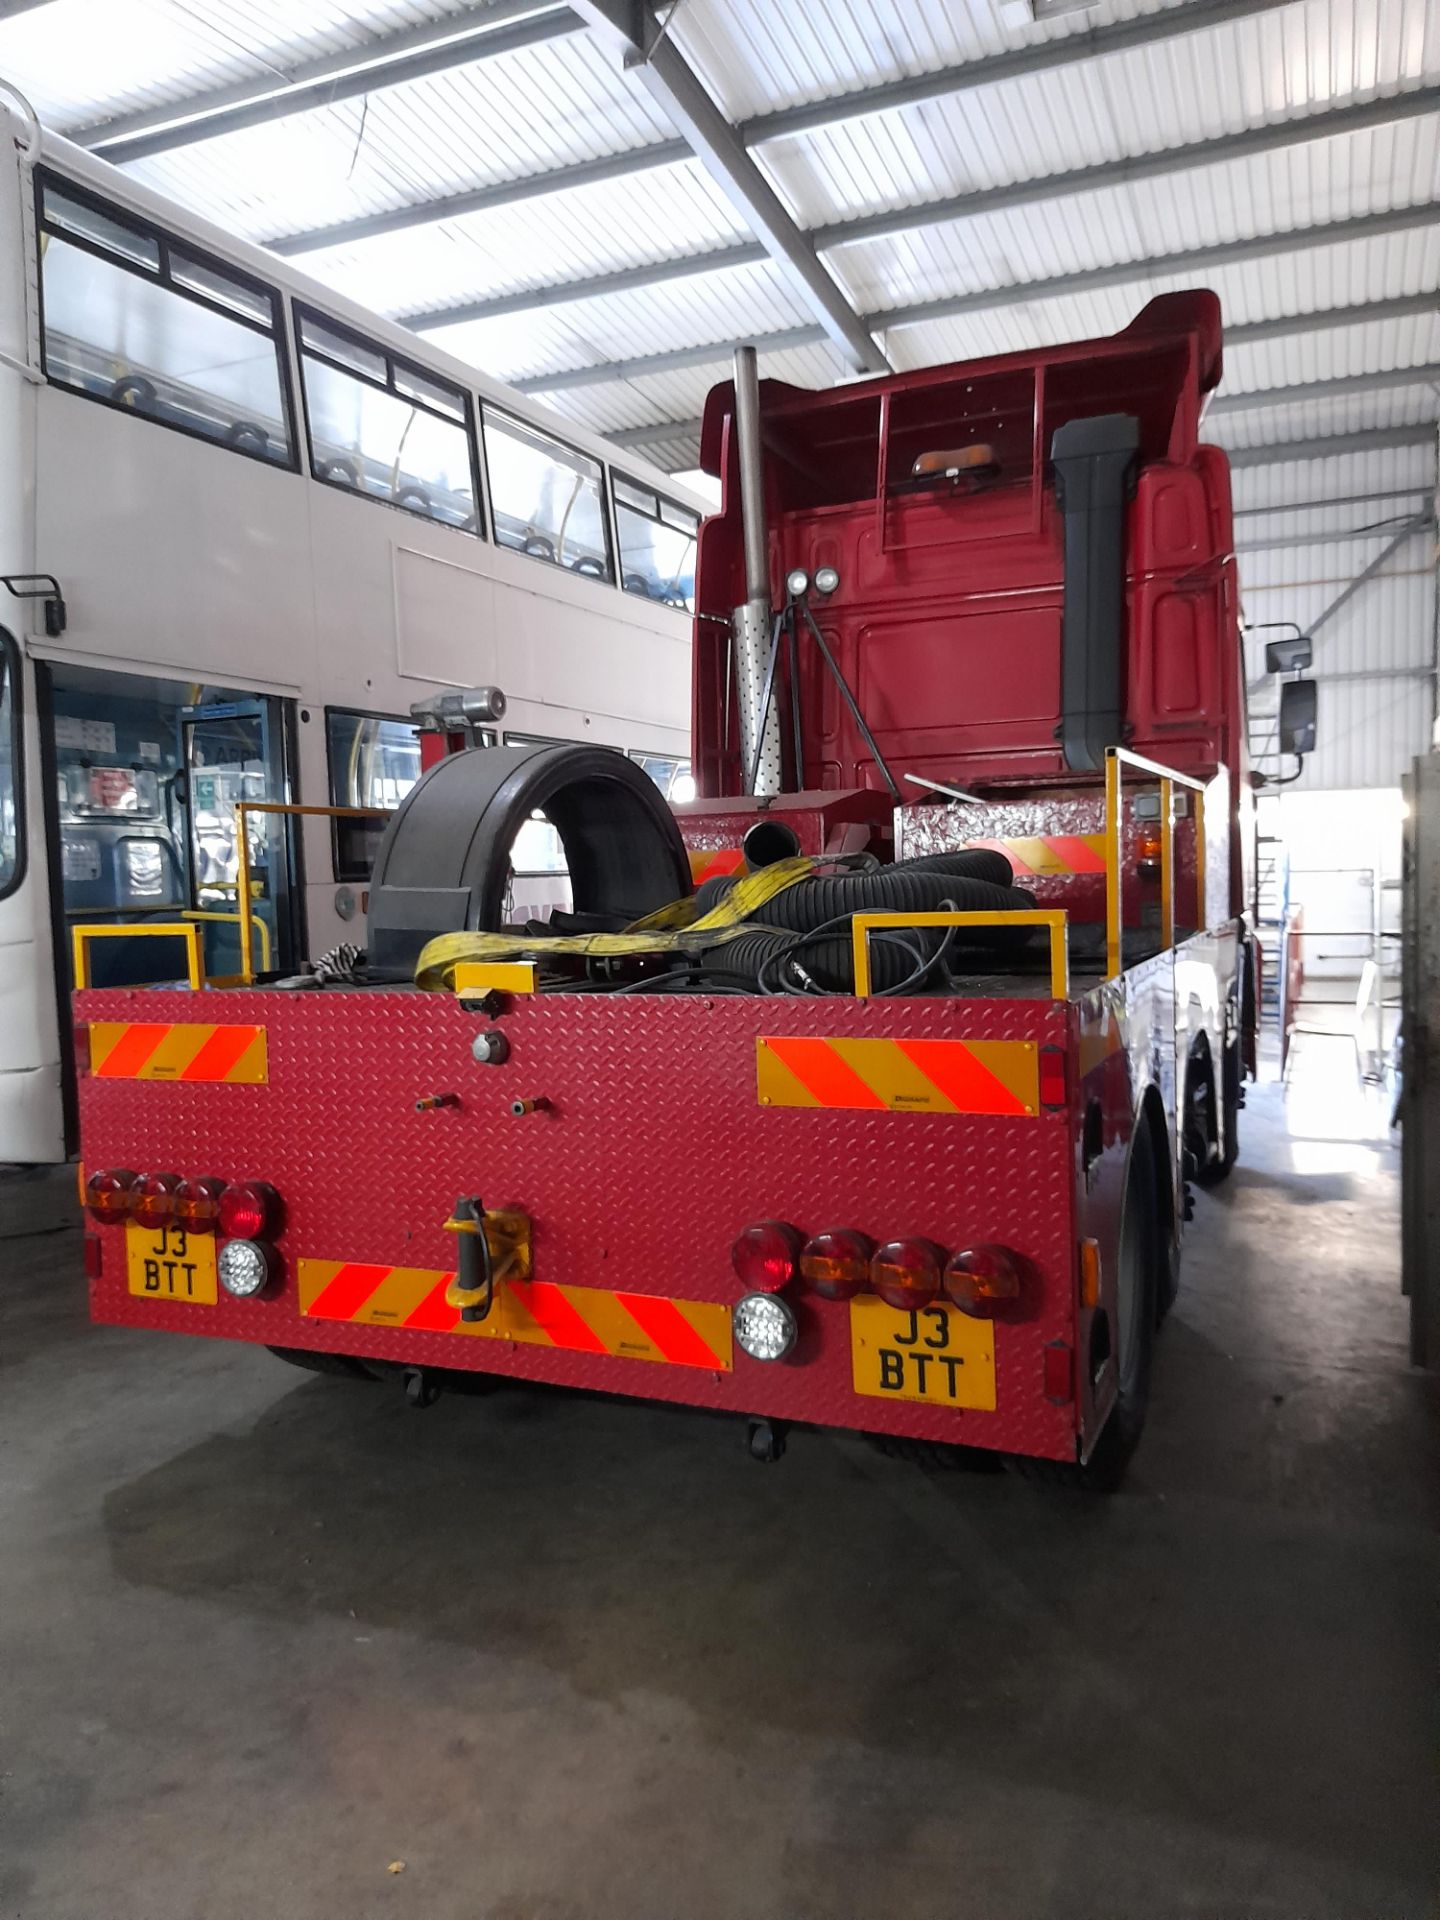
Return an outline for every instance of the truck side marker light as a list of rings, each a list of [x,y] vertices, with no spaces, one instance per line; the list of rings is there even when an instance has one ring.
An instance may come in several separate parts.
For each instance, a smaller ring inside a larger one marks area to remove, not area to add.
[[[1080,1241],[1080,1304],[1082,1308],[1093,1309],[1099,1305],[1101,1289],[1101,1262],[1098,1240],[1086,1237]]]
[[[1043,1357],[1043,1390],[1045,1398],[1053,1404],[1068,1404],[1073,1398],[1073,1351],[1067,1343],[1058,1340],[1045,1345]]]
[[[1046,1046],[1039,1050],[1039,1099],[1042,1107],[1051,1110],[1063,1109],[1067,1104],[1067,1078],[1065,1052],[1058,1047]]]

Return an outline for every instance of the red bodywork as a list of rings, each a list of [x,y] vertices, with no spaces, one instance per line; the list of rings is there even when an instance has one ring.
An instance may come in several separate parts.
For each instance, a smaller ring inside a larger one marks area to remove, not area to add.
[[[1045,982],[977,984],[975,996],[877,1000],[579,994],[515,995],[495,1018],[510,1045],[503,1065],[477,1064],[470,1045],[487,1020],[444,996],[407,991],[84,992],[75,997],[78,1025],[221,1021],[266,1029],[267,1075],[252,1085],[82,1075],[80,1105],[85,1166],[272,1182],[285,1203],[278,1282],[263,1299],[171,1304],[129,1290],[123,1225],[91,1225],[94,1318],[439,1369],[462,1369],[1069,1460],[1091,1451],[1116,1395],[1106,1322],[1113,1317],[1121,1195],[1136,1126],[1152,1126],[1178,1242],[1182,1192],[1179,1140],[1191,1060],[1233,1039],[1242,956],[1237,818],[1245,764],[1235,586],[1224,456],[1196,444],[1201,395],[1219,378],[1218,306],[1205,294],[1159,302],[1118,338],[809,394],[763,387],[773,586],[790,567],[836,566],[842,586],[815,611],[894,771],[984,791],[986,818],[910,789],[894,810],[845,709],[808,646],[801,654],[805,791],[758,802],[741,794],[737,719],[725,696],[728,611],[743,598],[730,388],[716,389],[705,415],[705,460],[725,481],[725,509],[702,530],[695,654],[695,762],[703,799],[679,811],[696,870],[733,860],[744,830],[763,814],[791,824],[803,851],[926,851],[982,839],[1035,848],[1035,893],[1095,928],[1104,916],[1101,789],[1060,764],[1061,547],[1044,452],[1055,426],[1078,412],[1139,411],[1143,446],[1127,533],[1127,744],[1207,781],[1207,902],[1196,903],[1193,814],[1176,823],[1177,917],[1191,936],[1173,950],[1053,1000]],[[650,1301],[728,1310],[743,1291],[730,1265],[731,1242],[756,1221],[931,1240],[947,1251],[995,1243],[1020,1255],[1030,1278],[1022,1304],[994,1324],[994,1411],[858,1393],[848,1304],[788,1288],[800,1333],[786,1360],[709,1366],[566,1343],[462,1338],[442,1284],[457,1262],[446,1218],[465,1194],[530,1217],[536,1287],[616,1294],[645,1325]],[[766,1039],[1044,1048],[1052,1103],[1032,1112],[768,1104],[759,1062]],[[995,451],[1001,483],[966,497],[894,492],[918,452],[983,442]],[[312,1310],[364,1290],[367,1270],[422,1270],[439,1284],[385,1324]],[[1134,819],[1122,839],[1127,924],[1150,925],[1157,907]],[[301,1300],[301,1262],[351,1263],[327,1292]]]

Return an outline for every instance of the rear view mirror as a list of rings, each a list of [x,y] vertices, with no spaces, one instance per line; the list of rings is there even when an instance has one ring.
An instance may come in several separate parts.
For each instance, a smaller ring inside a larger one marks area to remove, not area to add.
[[[1270,673],[1306,670],[1311,666],[1313,657],[1313,643],[1309,635],[1266,643],[1265,658],[1266,671]]]
[[[1298,679],[1281,684],[1278,724],[1280,752],[1302,756],[1312,751],[1316,745],[1317,683],[1312,679]]]

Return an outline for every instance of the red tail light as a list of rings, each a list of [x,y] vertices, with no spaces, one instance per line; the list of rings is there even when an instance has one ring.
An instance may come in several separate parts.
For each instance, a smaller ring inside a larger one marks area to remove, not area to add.
[[[218,1223],[219,1232],[225,1237],[251,1240],[272,1235],[278,1228],[280,1213],[280,1197],[274,1188],[263,1182],[253,1181],[227,1186],[219,1196]]]
[[[84,1195],[86,1208],[94,1218],[103,1222],[112,1222],[124,1219],[129,1214],[137,1176],[132,1170],[112,1169],[93,1175],[87,1180]]]
[[[175,1214],[175,1194],[181,1183],[178,1175],[167,1173],[144,1175],[133,1189],[131,1212],[136,1223],[148,1230],[161,1230]]]
[[[868,1284],[876,1245],[869,1237],[854,1230],[840,1229],[820,1233],[807,1242],[800,1255],[799,1266],[801,1278],[812,1290],[827,1299],[842,1300],[850,1298]]]
[[[955,1253],[947,1264],[943,1283],[946,1294],[961,1310],[978,1317],[990,1317],[1021,1300],[1023,1288],[1023,1261],[1003,1245],[983,1245]]]
[[[183,1180],[175,1194],[175,1216],[188,1231],[213,1231],[219,1219],[221,1197],[225,1189],[223,1181],[213,1178],[200,1178]]]
[[[931,1241],[920,1239],[904,1239],[887,1243],[875,1253],[871,1264],[870,1282],[876,1294],[888,1304],[902,1311],[921,1309],[935,1299],[940,1289],[945,1258],[945,1252]]]
[[[778,1292],[794,1278],[801,1245],[801,1236],[797,1230],[783,1222],[767,1221],[747,1227],[732,1245],[731,1255],[734,1271],[748,1292]]]

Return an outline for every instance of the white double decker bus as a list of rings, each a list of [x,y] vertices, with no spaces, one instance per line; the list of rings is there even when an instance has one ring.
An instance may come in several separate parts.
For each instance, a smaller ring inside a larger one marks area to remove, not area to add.
[[[0,95],[0,1044],[0,1163],[56,1162],[70,1147],[69,927],[82,921],[133,929],[187,920],[201,929],[206,974],[233,977],[239,966],[237,801],[390,808],[419,773],[411,706],[444,688],[496,684],[508,695],[504,737],[594,741],[628,751],[682,798],[688,767],[690,608],[700,501],[648,467],[246,244],[234,240],[63,141]],[[264,963],[280,969],[358,933],[378,820],[247,815],[246,846]],[[95,981],[117,983],[175,977],[179,943],[125,934],[93,943]],[[517,868],[547,869],[549,830],[537,820],[532,856],[517,846]]]

